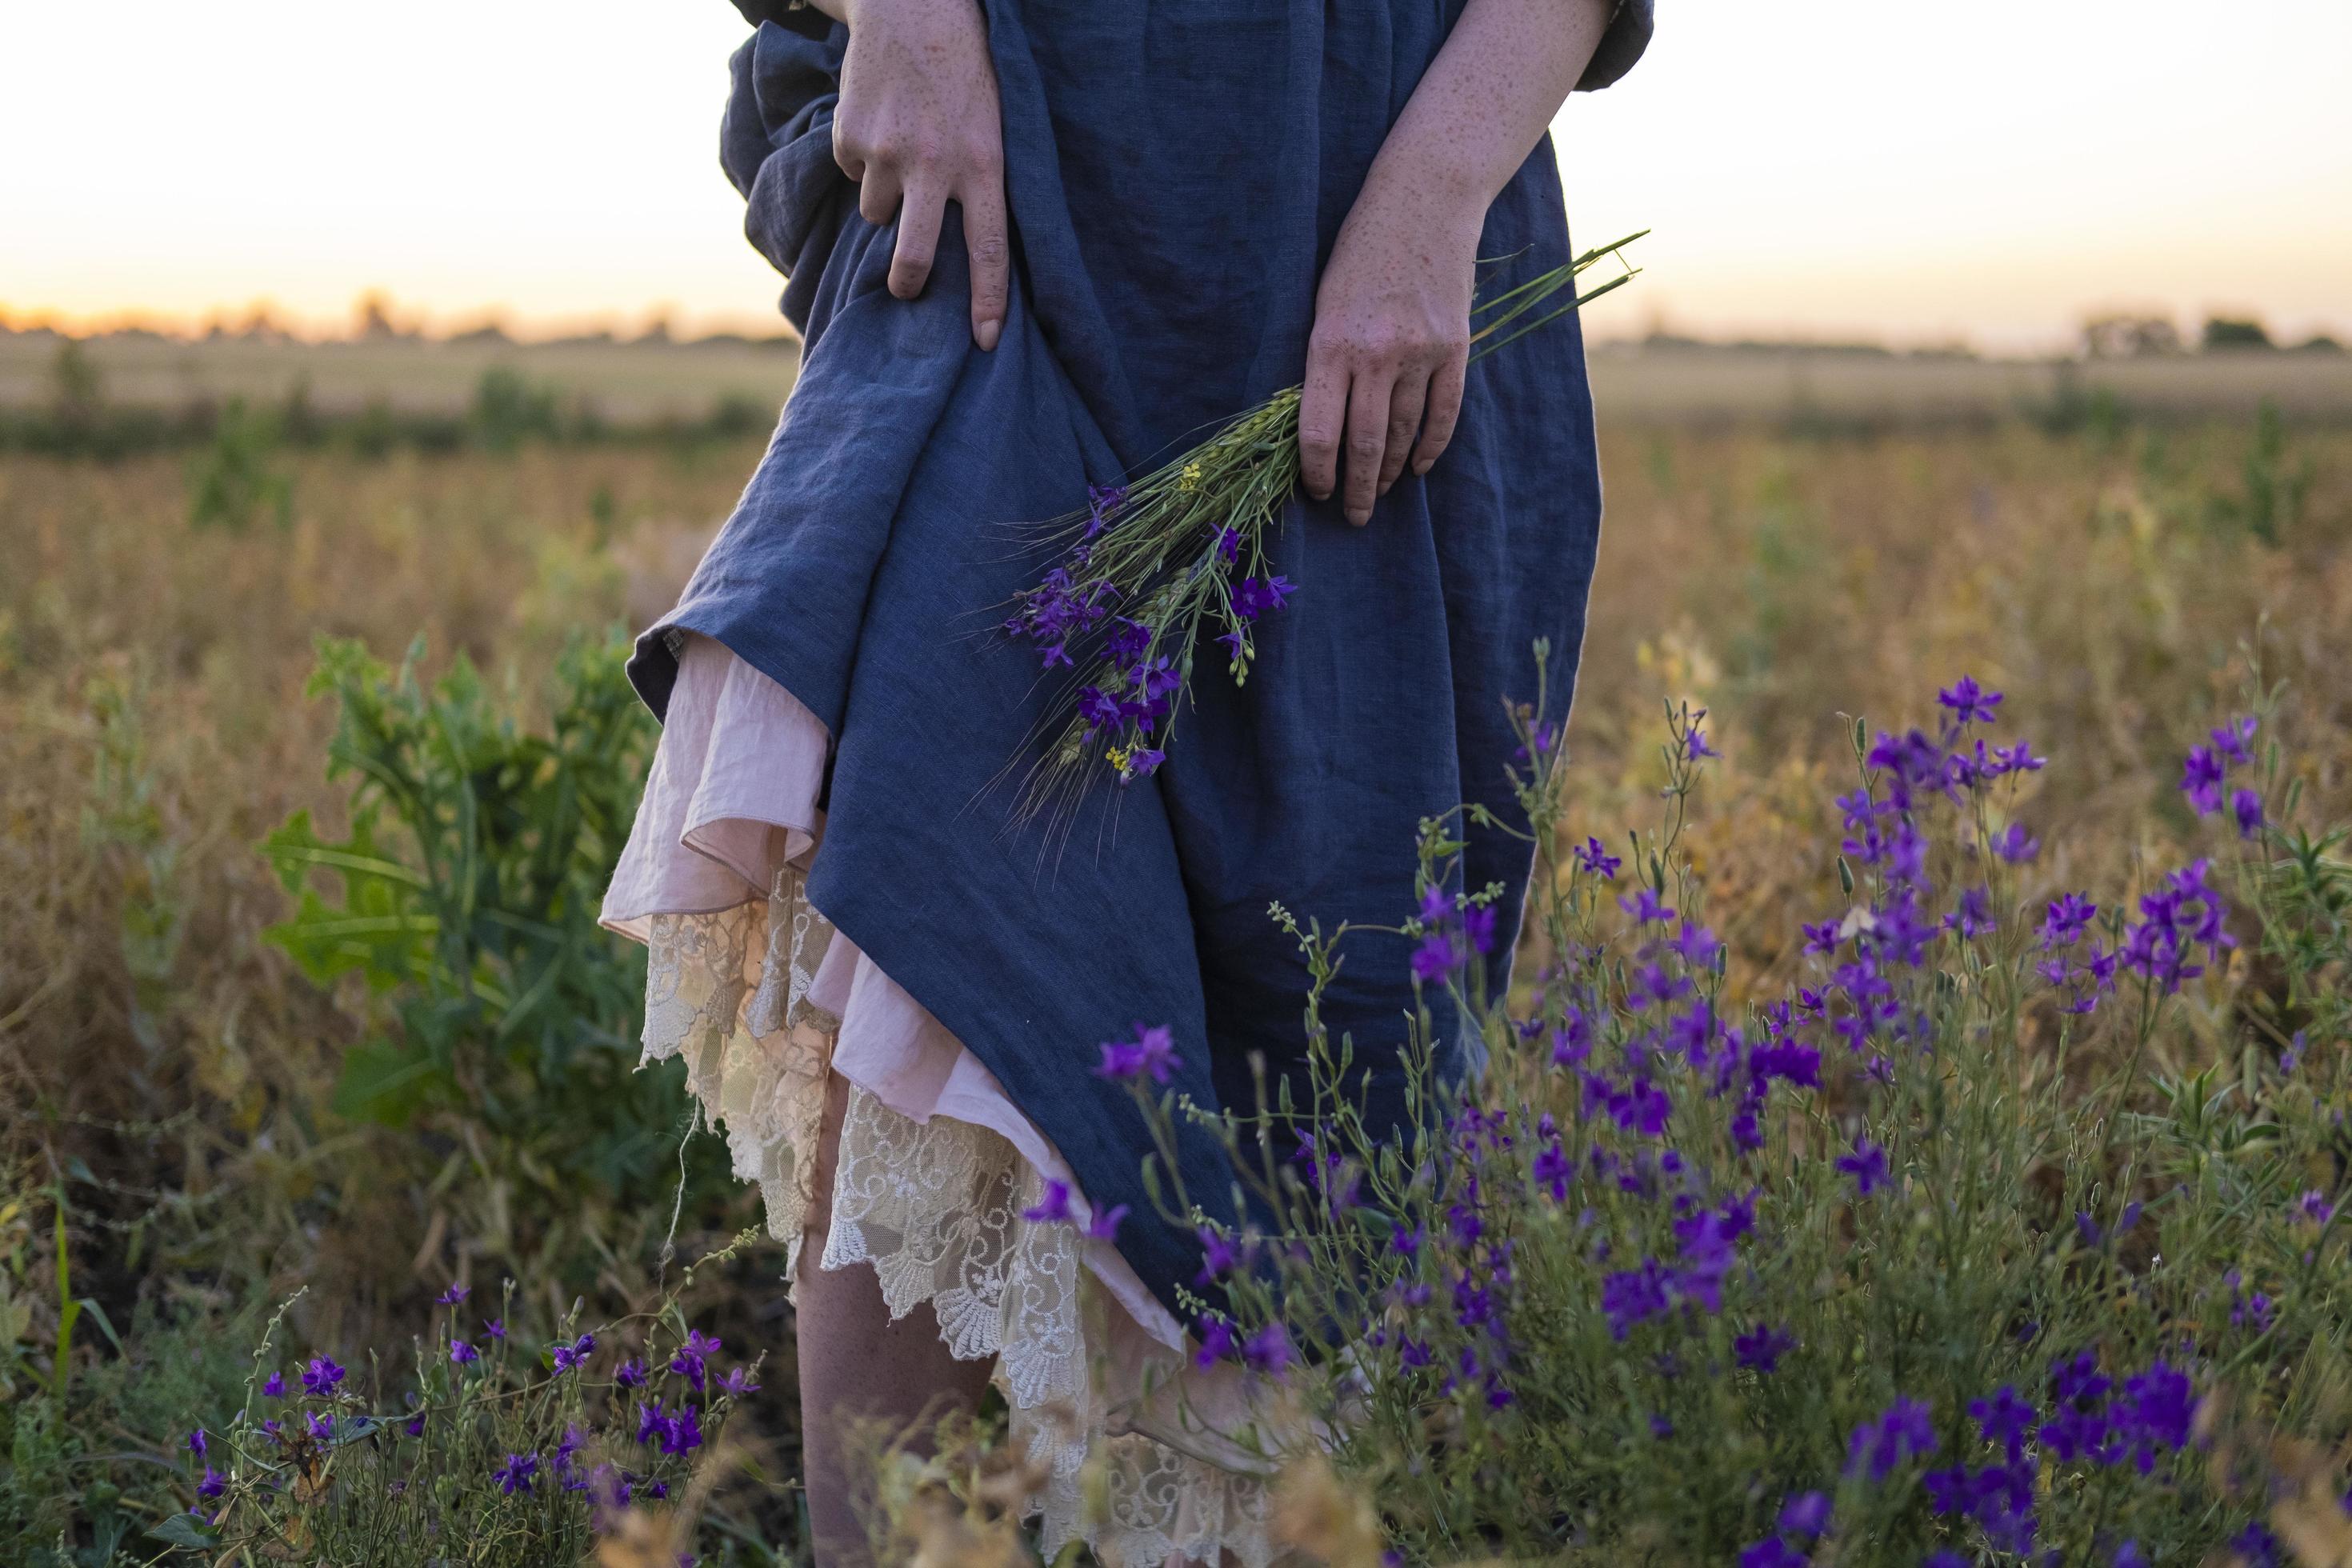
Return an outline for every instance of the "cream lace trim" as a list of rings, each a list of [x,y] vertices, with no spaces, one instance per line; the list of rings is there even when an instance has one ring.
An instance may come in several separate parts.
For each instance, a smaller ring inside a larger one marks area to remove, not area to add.
[[[1271,1558],[1265,1484],[1125,1429],[1129,1413],[1113,1407],[1098,1375],[1111,1336],[1107,1313],[1120,1311],[1083,1267],[1072,1227],[1021,1219],[1043,1196],[1043,1177],[1002,1136],[946,1116],[918,1123],[853,1084],[842,1135],[824,1268],[871,1263],[894,1320],[929,1301],[944,1341],[959,1359],[992,1358],[1011,1413],[1011,1437],[1048,1479],[1032,1500],[1048,1559],[1076,1537],[1114,1568],[1189,1562],[1265,1568]],[[686,1058],[690,1089],[726,1133],[737,1177],[760,1184],[770,1232],[787,1247],[786,1279],[797,1275],[801,1240],[815,1199],[812,1164],[838,1020],[805,1001],[834,931],[807,902],[803,868],[781,869],[767,899],[713,914],[656,915],[650,922],[645,1060]]]

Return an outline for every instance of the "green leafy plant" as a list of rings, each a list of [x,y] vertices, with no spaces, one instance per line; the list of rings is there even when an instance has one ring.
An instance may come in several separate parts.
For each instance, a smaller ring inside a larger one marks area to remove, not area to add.
[[[322,985],[355,975],[381,1003],[378,1031],[347,1055],[333,1102],[338,1112],[398,1128],[454,1131],[478,1160],[546,1191],[553,1211],[576,1207],[583,1193],[646,1205],[667,1195],[658,1182],[689,1109],[674,1077],[635,1078],[643,955],[597,927],[600,900],[630,826],[654,729],[623,674],[627,641],[619,635],[571,647],[555,668],[545,730],[528,730],[492,699],[472,665],[461,658],[429,686],[419,677],[420,642],[395,672],[352,642],[323,639],[310,691],[339,704],[328,776],[354,781],[348,832],[322,837],[306,811],[294,814],[262,847],[299,903],[293,917],[265,933]]]

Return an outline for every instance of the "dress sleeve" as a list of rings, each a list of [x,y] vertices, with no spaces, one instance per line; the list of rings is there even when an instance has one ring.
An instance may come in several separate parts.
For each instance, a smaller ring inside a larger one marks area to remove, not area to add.
[[[1578,90],[1597,90],[1613,84],[1629,71],[1647,48],[1653,34],[1654,0],[1617,0],[1612,19],[1594,55],[1578,86]]]

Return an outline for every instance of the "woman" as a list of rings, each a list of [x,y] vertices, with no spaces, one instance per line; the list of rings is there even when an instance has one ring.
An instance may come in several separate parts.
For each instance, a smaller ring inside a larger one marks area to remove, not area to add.
[[[676,609],[642,639],[631,673],[667,729],[604,919],[652,945],[648,1055],[680,1053],[787,1245],[796,1299],[811,1521],[829,1561],[860,1555],[843,1426],[975,1401],[992,1368],[1037,1460],[1048,1550],[1083,1533],[1107,1561],[1265,1560],[1262,1493],[1249,1457],[1201,1412],[1246,1410],[1216,1379],[1174,1393],[1199,1241],[1157,1219],[1140,1173],[1149,1138],[1127,1089],[1095,1073],[1100,1043],[1164,1027],[1171,1086],[1206,1106],[1253,1104],[1253,1058],[1274,1078],[1302,1069],[1300,961],[1265,919],[1270,900],[1322,921],[1394,922],[1412,909],[1415,825],[1464,800],[1507,801],[1507,700],[1536,691],[1535,642],[1548,640],[1553,693],[1571,685],[1601,510],[1580,336],[1571,319],[1465,371],[1475,262],[1501,287],[1567,258],[1569,240],[1545,128],[1571,88],[1612,81],[1647,41],[1647,0],[819,0],[824,13],[738,1],[761,26],[737,58],[722,153],[806,346],[802,375],[766,457]],[[1020,826],[999,783],[1043,700],[1027,657],[971,635],[1040,565],[1006,543],[1011,525],[1056,515],[1303,374],[1302,496],[1270,548],[1298,595],[1265,626],[1249,683],[1203,676],[1160,773],[1128,788],[1098,787],[1061,838]],[[1398,1120],[1410,980],[1401,945],[1359,952],[1325,1001],[1325,1017],[1352,1037],[1374,1116]],[[1497,835],[1465,855],[1465,885],[1506,888],[1489,980],[1504,982],[1528,856]],[[1195,1201],[1232,1219],[1216,1148],[1198,1139],[1178,1161]],[[1084,1509],[1077,1467],[1091,1448],[1108,1467],[1108,1517]],[[1475,1067],[1449,1037],[1441,1068]]]

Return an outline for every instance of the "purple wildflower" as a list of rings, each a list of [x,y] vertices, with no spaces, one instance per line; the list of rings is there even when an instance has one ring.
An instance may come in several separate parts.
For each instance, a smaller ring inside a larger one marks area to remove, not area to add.
[[[560,1342],[553,1347],[551,1358],[554,1373],[561,1374],[574,1370],[583,1363],[594,1347],[595,1342],[593,1333],[583,1333],[574,1341],[568,1343]]]
[[[1138,1023],[1134,1041],[1104,1043],[1100,1046],[1101,1060],[1097,1071],[1097,1077],[1132,1082],[1147,1076],[1161,1086],[1170,1082],[1171,1071],[1185,1065],[1172,1047],[1172,1030],[1167,1027],[1149,1027]]]
[[[1890,1182],[1885,1147],[1865,1137],[1857,1142],[1853,1153],[1838,1157],[1834,1163],[1836,1169],[1853,1177],[1860,1195],[1867,1195]]]
[[[1199,1348],[1193,1356],[1197,1365],[1206,1369],[1223,1360],[1233,1359],[1238,1354],[1239,1340],[1230,1319],[1219,1314],[1205,1314],[1201,1320]]]
[[[1786,1330],[1769,1325],[1759,1324],[1734,1337],[1735,1355],[1742,1367],[1768,1376],[1776,1371],[1780,1358],[1797,1347],[1796,1338]]]
[[[333,1395],[346,1376],[346,1370],[328,1357],[319,1356],[312,1359],[303,1369],[301,1379],[305,1391],[314,1396],[326,1397]]]
[[[1228,1234],[1215,1228],[1202,1227],[1196,1234],[1202,1246],[1202,1265],[1194,1284],[1205,1287],[1237,1268],[1242,1260],[1241,1248]]]
[[[1573,860],[1584,869],[1603,879],[1613,879],[1622,864],[1622,858],[1610,856],[1597,838],[1589,837],[1584,845],[1572,851]]]
[[[740,1401],[751,1394],[758,1391],[761,1385],[753,1377],[749,1366],[739,1364],[731,1369],[717,1384],[719,1390],[730,1397]]]
[[[1075,1215],[1070,1205],[1071,1190],[1069,1184],[1052,1178],[1045,1178],[1044,1184],[1044,1195],[1038,1204],[1022,1212],[1021,1218],[1034,1223],[1074,1223]]]
[[[614,1385],[625,1388],[640,1388],[646,1385],[649,1375],[649,1368],[642,1358],[632,1357],[615,1367],[614,1376]]]
[[[2030,836],[2022,825],[2012,822],[2002,831],[1993,836],[1990,845],[1993,854],[2005,863],[2015,865],[2031,862],[2038,855],[2041,845],[2039,840]]]
[[[208,1463],[196,1488],[196,1493],[199,1498],[208,1501],[215,1500],[225,1494],[226,1488],[226,1479]]]
[[[1782,1532],[1805,1537],[1817,1537],[1828,1531],[1832,1513],[1832,1502],[1827,1495],[1818,1490],[1793,1495],[1786,1500],[1778,1519],[1778,1527]]]
[[[1655,1258],[1644,1258],[1640,1268],[1609,1273],[1602,1281],[1601,1304],[1614,1340],[1624,1341],[1634,1325],[1665,1312],[1670,1307],[1667,1275]]]
[[[1978,722],[1991,723],[1995,718],[1995,710],[2003,700],[2003,693],[1984,690],[1973,678],[1963,675],[1951,689],[1938,690],[1937,703],[1950,711],[1956,725],[1964,726]]]
[[[509,1453],[504,1463],[494,1470],[493,1477],[504,1495],[530,1494],[539,1465],[538,1455]]]
[[[502,1342],[506,1339],[507,1331],[502,1319],[483,1320],[482,1330],[484,1337],[495,1342]]]
[[[466,1300],[470,1292],[468,1287],[461,1282],[451,1283],[436,1299],[436,1305],[454,1306]]]
[[[1738,1568],[1805,1568],[1809,1561],[1805,1554],[1789,1544],[1781,1535],[1776,1533],[1741,1549],[1738,1558]]]
[[[262,1385],[260,1391],[263,1396],[274,1399],[282,1399],[286,1394],[286,1384],[281,1372],[274,1370]]]
[[[200,1427],[190,1432],[186,1439],[186,1447],[193,1456],[204,1458],[208,1453],[208,1435],[204,1428]]]
[[[1119,1225],[1129,1211],[1129,1205],[1118,1205],[1096,1214],[1085,1228],[1085,1235],[1093,1240],[1114,1241]]]
[[[2200,816],[2210,816],[2221,807],[2221,788],[2226,776],[2226,766],[2210,746],[2198,746],[2190,750],[2184,762],[2183,777],[2179,787]]]
[[[2264,825],[2264,807],[2260,794],[2252,788],[2241,787],[2232,792],[2231,798],[2231,812],[2241,837],[2249,840],[2258,837]]]
[[[448,1344],[447,1351],[448,1359],[452,1363],[462,1366],[473,1364],[479,1361],[479,1352],[473,1345],[465,1341],[453,1339]]]
[[[1905,1458],[1920,1458],[1936,1452],[1937,1446],[1929,1408],[1927,1405],[1900,1396],[1879,1416],[1856,1427],[1849,1440],[1849,1473],[1866,1468],[1873,1483],[1883,1483]]]
[[[1269,1322],[1241,1344],[1241,1356],[1245,1364],[1259,1374],[1278,1377],[1293,1358],[1293,1351],[1285,1328],[1278,1322]]]
[[[1675,919],[1677,911],[1672,908],[1664,906],[1652,889],[1644,887],[1637,889],[1633,896],[1620,899],[1620,907],[1639,924],[1662,923]]]

